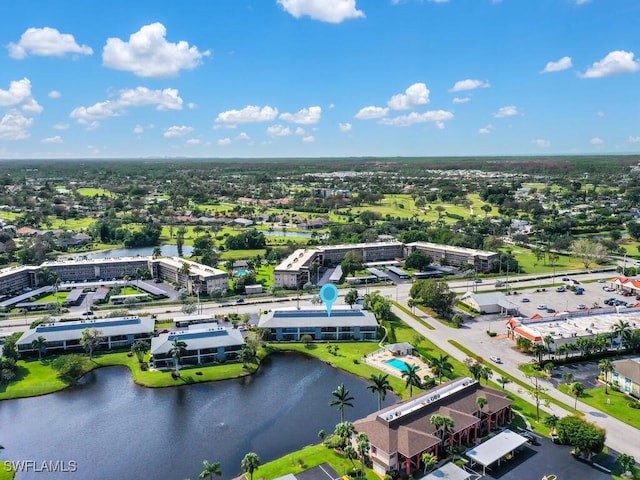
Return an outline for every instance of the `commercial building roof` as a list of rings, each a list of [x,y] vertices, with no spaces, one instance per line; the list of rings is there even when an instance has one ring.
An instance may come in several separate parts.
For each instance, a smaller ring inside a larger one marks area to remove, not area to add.
[[[76,340],[81,338],[83,330],[88,329],[97,329],[101,331],[103,336],[113,336],[137,334],[150,333],[154,331],[154,320],[150,317],[129,316],[125,317],[106,319],[87,320],[41,324],[34,329],[30,329],[25,332],[17,342],[17,345],[25,344],[30,345],[32,341],[42,335],[47,342]]]
[[[152,337],[151,348],[151,355],[163,354],[167,354],[171,348],[174,340],[179,339],[187,344],[187,350],[197,350],[217,348],[244,344],[244,340],[241,332],[237,329],[229,329],[222,327],[213,327],[209,326],[204,328],[202,325],[191,325],[188,329],[161,334],[157,337]]]
[[[294,307],[288,308],[276,309],[260,317],[258,326],[261,328],[277,328],[318,327],[334,327],[377,326],[377,322],[375,316],[371,312],[359,309],[354,309],[336,306],[334,305],[331,311],[331,315],[328,316],[326,307],[321,306],[317,307],[309,307],[299,310]]]

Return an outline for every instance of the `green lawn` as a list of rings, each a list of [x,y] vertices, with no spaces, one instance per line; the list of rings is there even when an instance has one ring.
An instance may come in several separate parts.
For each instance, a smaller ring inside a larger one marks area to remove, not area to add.
[[[49,217],[51,224],[51,228],[55,229],[74,230],[85,230],[90,228],[96,221],[96,219],[92,218],[67,219],[66,221],[60,218],[54,217]]]
[[[266,253],[266,249],[255,249],[251,250],[233,250],[225,251],[221,253],[221,261],[230,260],[234,260],[249,259],[259,254],[264,257]]]
[[[94,356],[91,369],[109,366],[125,366],[129,368],[136,383],[148,387],[166,387],[241,377],[250,374],[240,363],[232,363],[194,368],[181,367],[181,378],[174,379],[169,371],[142,371],[135,356],[128,356],[126,351],[116,353],[99,353]],[[67,388],[69,384],[59,379],[56,372],[51,368],[50,364],[53,357],[46,357],[41,361],[36,359],[32,360],[19,360],[18,365],[17,379],[7,385],[0,385],[0,400],[27,397],[47,394]]]
[[[274,271],[276,265],[272,264],[267,264],[263,263],[257,270],[256,274],[257,281],[263,284],[266,290],[273,285]]]
[[[605,395],[605,387],[598,387],[598,388],[586,390],[579,400],[619,420],[632,426],[637,429],[640,429],[640,410],[631,408],[627,406],[628,402],[632,399],[623,393],[615,391],[609,388],[609,394]],[[567,384],[561,384],[557,389],[571,396]]]
[[[102,188],[83,187],[77,189],[77,193],[83,196],[91,196],[91,197],[103,195],[109,197],[116,196],[111,192]]]
[[[326,462],[334,468],[338,474],[343,475],[353,467],[350,461],[333,450],[327,448],[321,444],[316,445],[312,445],[286,455],[278,459],[260,466],[253,474],[253,479],[261,479],[270,480],[290,473],[297,474]],[[380,479],[371,469],[367,469],[366,476],[367,480],[378,480]],[[360,465],[358,461],[354,459],[355,466]],[[326,432],[328,436],[333,432]]]

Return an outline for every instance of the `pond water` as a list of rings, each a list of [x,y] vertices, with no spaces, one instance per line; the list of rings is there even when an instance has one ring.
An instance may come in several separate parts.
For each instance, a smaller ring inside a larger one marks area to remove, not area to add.
[[[141,247],[139,248],[122,248],[106,250],[79,255],[88,259],[97,259],[123,257],[148,256],[152,255],[154,247]],[[178,253],[176,245],[165,245],[161,246],[162,256],[178,256]],[[183,246],[183,256],[187,257],[191,256],[193,250],[193,246]]]
[[[332,398],[331,392],[343,382],[353,397],[354,408],[345,407],[345,418],[352,421],[377,409],[377,397],[366,389],[368,382],[331,367],[317,360],[294,354],[271,356],[256,375],[241,379],[171,388],[149,389],[133,384],[128,369],[118,367],[104,368],[88,374],[79,386],[46,396],[0,402],[0,443],[5,447],[1,459],[77,462],[77,473],[21,473],[16,479],[62,479],[79,478],[92,480],[133,479],[151,478],[157,480],[197,479],[202,469],[202,461],[220,462],[224,480],[242,474],[240,463],[246,453],[255,451],[264,463],[318,441],[319,429],[331,433],[339,419],[339,411],[328,405]],[[389,405],[397,399],[388,394],[384,405]]]

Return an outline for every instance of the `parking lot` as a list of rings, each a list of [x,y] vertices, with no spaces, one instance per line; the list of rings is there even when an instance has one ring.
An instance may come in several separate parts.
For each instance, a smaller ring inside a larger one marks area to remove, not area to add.
[[[559,277],[553,286],[541,287],[533,287],[518,291],[517,295],[509,296],[511,301],[518,304],[521,314],[528,317],[538,314],[545,316],[550,316],[557,312],[573,311],[590,308],[596,303],[602,307],[606,299],[613,297],[628,301],[635,301],[635,297],[625,297],[614,292],[605,291],[602,287],[610,287],[610,283],[576,283],[574,287],[584,289],[581,296],[566,288],[575,281],[563,281]]]
[[[570,455],[571,447],[553,444],[549,439],[540,436],[538,446],[528,445],[512,459],[502,463],[499,467],[495,465],[487,472],[484,478],[491,478],[503,480],[540,480],[546,475],[556,475],[559,480],[570,480],[574,479],[589,480],[610,479],[611,475],[596,467],[577,460]],[[609,469],[615,468],[615,454],[610,454],[599,464]]]

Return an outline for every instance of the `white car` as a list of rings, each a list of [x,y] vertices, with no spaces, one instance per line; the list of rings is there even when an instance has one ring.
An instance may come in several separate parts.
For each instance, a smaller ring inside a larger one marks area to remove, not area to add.
[[[578,306],[577,304],[577,309],[579,310],[583,310],[586,309],[586,305],[584,304],[579,304]]]
[[[537,309],[540,310],[546,310],[548,308],[546,304],[541,304],[537,306]]]
[[[489,358],[492,362],[497,363],[502,363],[500,357],[496,356],[490,356]]]

